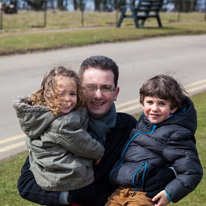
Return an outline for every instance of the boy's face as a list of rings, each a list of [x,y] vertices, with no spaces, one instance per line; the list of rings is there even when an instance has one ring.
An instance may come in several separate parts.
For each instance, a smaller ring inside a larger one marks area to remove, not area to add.
[[[146,117],[150,120],[151,123],[156,124],[157,124],[165,120],[169,115],[174,113],[177,109],[177,107],[171,109],[170,102],[171,101],[169,101],[155,97],[146,96],[144,99],[143,106],[144,113]]]

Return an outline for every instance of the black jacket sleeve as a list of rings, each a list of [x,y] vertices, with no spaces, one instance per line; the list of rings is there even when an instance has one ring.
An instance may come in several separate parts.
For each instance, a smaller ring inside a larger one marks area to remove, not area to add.
[[[25,162],[22,168],[20,177],[19,178],[17,186],[20,196],[25,199],[38,204],[50,206],[59,206],[59,198],[60,192],[51,192],[45,191],[38,186],[36,182],[32,172],[29,168],[30,168],[29,157],[27,157]]]

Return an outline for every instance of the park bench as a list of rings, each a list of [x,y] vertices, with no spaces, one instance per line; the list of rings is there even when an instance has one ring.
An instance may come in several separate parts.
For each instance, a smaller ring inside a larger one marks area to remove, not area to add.
[[[161,18],[160,20],[159,12],[163,4],[163,0],[138,0],[138,3],[134,2],[134,5],[131,4],[127,5],[121,7],[121,14],[119,20],[117,24],[117,27],[120,27],[122,22],[124,18],[133,18],[136,28],[140,28],[139,20],[141,20],[141,26],[144,26],[145,21],[149,18],[156,18],[158,23],[159,27],[162,27]],[[127,10],[131,10],[128,12],[132,12],[129,14],[125,14],[129,11]]]

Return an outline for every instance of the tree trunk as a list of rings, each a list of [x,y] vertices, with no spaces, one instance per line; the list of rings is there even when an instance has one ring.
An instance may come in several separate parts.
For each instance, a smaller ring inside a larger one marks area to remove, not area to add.
[[[197,0],[174,0],[174,2],[175,10],[181,12],[188,12],[195,11],[195,9],[197,4]]]

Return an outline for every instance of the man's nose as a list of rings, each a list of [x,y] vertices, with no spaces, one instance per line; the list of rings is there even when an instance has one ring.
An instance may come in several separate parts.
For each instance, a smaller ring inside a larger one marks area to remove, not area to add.
[[[102,92],[100,88],[96,88],[98,89],[95,91],[95,97],[100,98],[103,96]]]

